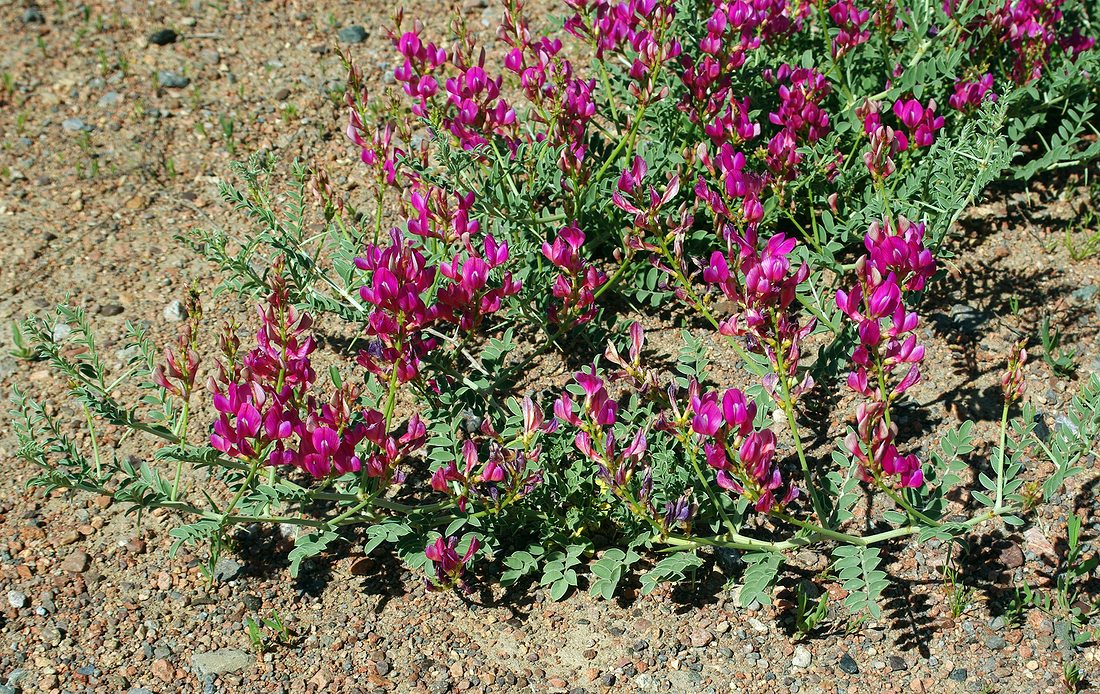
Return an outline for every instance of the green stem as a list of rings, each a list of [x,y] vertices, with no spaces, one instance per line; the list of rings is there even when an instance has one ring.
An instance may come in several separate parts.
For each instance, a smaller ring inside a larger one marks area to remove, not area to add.
[[[189,397],[183,404],[180,422],[177,433],[180,445],[184,444],[186,437],[186,433],[189,415]],[[183,459],[177,459],[176,464],[175,472],[170,499],[173,501],[177,500],[178,496],[182,473],[183,463]]]
[[[89,430],[91,441],[95,471],[97,481],[101,476],[101,461],[98,448],[98,444],[93,422],[89,408],[84,404],[83,409]]]
[[[1006,454],[1007,430],[1009,412],[1010,400],[1006,397],[1002,410],[999,444],[999,450],[997,458],[996,475],[996,494],[994,510],[1000,510],[1002,506],[1003,496],[1005,458]]]
[[[717,510],[720,517],[731,535],[737,534],[737,529],[727,514],[719,496],[713,490],[698,461],[697,451],[693,445],[691,452],[690,459],[696,475],[700,483],[704,489],[711,502]]]
[[[260,458],[258,455],[250,464],[248,472],[244,481],[232,499],[226,511],[222,514],[223,518],[231,515],[237,504],[248,488],[253,480],[260,465]]]
[[[804,451],[797,423],[787,370],[780,350],[777,345],[775,352],[776,358],[775,373],[782,387],[782,400],[781,404],[791,432],[796,452],[815,514],[821,523],[827,523],[827,516],[824,511],[824,506],[821,500]]]
[[[928,525],[935,527],[940,527],[942,523],[933,519],[921,512],[917,510],[901,495],[884,482],[878,474],[874,474],[874,478],[878,485],[893,501],[904,509],[914,520],[918,520]]]

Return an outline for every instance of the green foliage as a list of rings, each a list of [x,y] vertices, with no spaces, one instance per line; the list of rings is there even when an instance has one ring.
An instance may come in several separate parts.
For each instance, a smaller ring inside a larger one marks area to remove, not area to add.
[[[878,619],[882,613],[878,598],[889,583],[886,573],[879,568],[881,561],[880,549],[876,548],[851,545],[838,545],[833,551],[833,568],[843,588],[848,594],[844,601],[845,607],[852,613],[867,611],[873,618]]]

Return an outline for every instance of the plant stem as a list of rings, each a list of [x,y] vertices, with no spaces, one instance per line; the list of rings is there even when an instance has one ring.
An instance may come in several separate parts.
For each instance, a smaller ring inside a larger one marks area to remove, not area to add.
[[[1004,403],[1002,410],[999,444],[996,469],[996,495],[994,507],[994,511],[998,511],[1002,509],[1004,479],[1005,458],[1006,454],[1007,428],[1009,412],[1010,400],[1006,397]]]
[[[231,515],[237,504],[253,480],[260,464],[260,457],[256,456],[252,461],[245,479],[235,495],[232,499],[226,511],[222,514],[223,518],[227,516]]]
[[[782,387],[782,400],[781,405],[787,420],[793,439],[796,453],[804,476],[807,489],[815,513],[822,525],[828,522],[828,518],[826,514],[805,455],[797,422],[786,367],[779,347],[775,351],[776,360],[775,373]]]
[[[90,411],[85,403],[83,409],[88,426],[91,439],[95,472],[97,480],[101,477],[101,462],[96,435]]]
[[[180,445],[185,442],[187,426],[189,414],[189,398],[183,404],[180,422],[177,433]],[[171,501],[177,501],[183,466],[183,459],[177,459],[171,495]]]

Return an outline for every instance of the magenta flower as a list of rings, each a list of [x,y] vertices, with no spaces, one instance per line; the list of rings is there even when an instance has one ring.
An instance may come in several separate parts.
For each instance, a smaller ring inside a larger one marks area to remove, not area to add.
[[[458,537],[451,536],[445,540],[442,536],[426,546],[424,554],[432,562],[435,573],[434,583],[426,578],[426,585],[429,590],[442,590],[457,588],[465,592],[471,592],[472,588],[465,582],[463,575],[467,566],[480,547],[480,541],[476,538],[471,538],[466,552],[461,556],[457,553]]]

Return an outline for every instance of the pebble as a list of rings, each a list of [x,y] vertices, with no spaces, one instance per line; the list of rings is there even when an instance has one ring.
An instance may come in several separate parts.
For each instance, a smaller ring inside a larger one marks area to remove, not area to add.
[[[158,46],[162,46],[172,44],[176,42],[178,38],[178,34],[173,30],[169,28],[164,28],[156,31],[151,34],[148,39],[150,43]]]
[[[101,96],[97,103],[98,107],[108,107],[116,105],[121,99],[121,95],[117,92],[112,90],[107,92]]]
[[[79,132],[91,129],[79,118],[74,117],[66,119],[62,122],[62,127],[65,131],[72,132]]]
[[[174,89],[180,89],[185,88],[191,83],[189,78],[172,71],[158,71],[157,76],[157,82],[160,87]]]
[[[1081,287],[1070,294],[1071,298],[1075,301],[1082,304],[1086,304],[1093,300],[1096,296],[1100,287],[1094,284],[1090,284]]]
[[[903,671],[908,669],[908,666],[904,659],[896,655],[891,655],[886,659],[892,671]]]
[[[16,609],[20,609],[26,606],[27,602],[27,598],[25,594],[16,590],[12,590],[7,593],[9,605]]]
[[[45,24],[45,18],[39,8],[32,6],[25,10],[22,16],[22,20],[24,24]]]
[[[90,558],[88,554],[79,550],[73,552],[61,563],[60,568],[69,573],[82,573],[88,570],[90,563]]]
[[[963,668],[954,668],[948,676],[950,680],[961,682],[966,680],[968,676],[967,670]]]
[[[241,671],[255,660],[251,655],[241,650],[224,648],[205,653],[194,654],[191,659],[192,668],[201,675],[217,675]]]
[[[805,647],[800,645],[795,647],[792,662],[792,666],[799,668],[808,668],[812,661],[812,653]]]
[[[338,40],[343,43],[356,44],[361,43],[366,40],[368,34],[364,27],[356,25],[344,27],[337,31]]]
[[[71,335],[73,329],[66,323],[56,323],[52,331],[52,336],[55,342],[59,342],[63,341]]]
[[[235,579],[240,573],[242,566],[235,560],[229,557],[222,557],[215,563],[214,572],[215,579],[221,582],[227,582]]]
[[[291,92],[289,89],[284,87],[275,92],[274,97],[275,100],[281,102],[286,100],[290,96]]]
[[[845,653],[838,662],[838,667],[844,672],[851,675],[855,675],[859,673],[859,668],[857,663],[851,656],[850,654]]]
[[[179,322],[183,320],[187,317],[187,312],[180,300],[173,300],[163,309],[163,315],[164,319],[170,322]]]
[[[121,314],[124,310],[122,306],[118,304],[105,304],[100,307],[99,312],[101,315],[108,316],[115,316]]]

